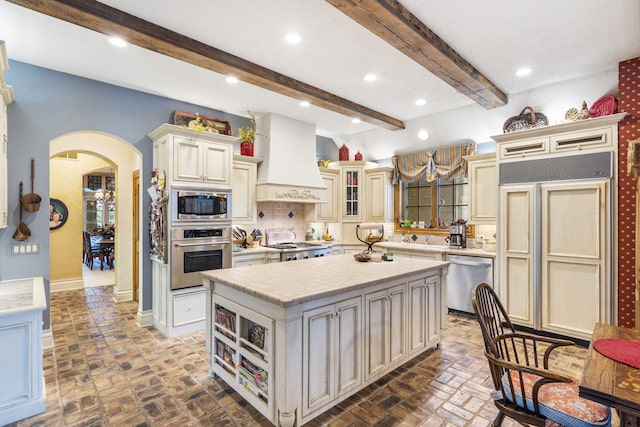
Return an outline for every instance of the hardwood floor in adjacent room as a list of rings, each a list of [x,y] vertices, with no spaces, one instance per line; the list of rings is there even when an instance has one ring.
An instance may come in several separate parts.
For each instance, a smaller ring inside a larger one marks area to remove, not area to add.
[[[142,328],[136,325],[137,302],[114,302],[112,286],[97,286],[75,291],[66,291],[51,294],[51,323],[55,346],[44,351],[47,409],[44,413],[13,424],[18,427],[37,426],[271,426],[269,422],[221,380],[209,377],[204,330],[169,340],[153,328]],[[479,328],[474,319],[458,315],[450,315],[439,349],[431,350],[411,361],[310,422],[306,426],[488,426],[497,413],[490,396],[492,388],[487,363],[483,355]],[[565,351],[555,364],[567,373],[579,375],[586,350],[576,346]],[[507,420],[504,427],[516,426],[515,422]]]

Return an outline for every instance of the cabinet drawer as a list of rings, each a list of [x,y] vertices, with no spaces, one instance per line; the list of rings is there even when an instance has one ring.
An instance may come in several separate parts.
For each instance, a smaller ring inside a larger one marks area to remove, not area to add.
[[[549,153],[549,137],[540,137],[538,138],[534,138],[517,141],[509,143],[501,144],[499,148],[499,152],[500,160],[515,159],[520,159],[532,156],[537,156]]]
[[[173,326],[178,326],[199,321],[205,320],[206,306],[206,297],[205,290],[193,292],[173,296]]]
[[[607,127],[580,132],[574,132],[550,136],[551,146],[551,151],[556,152],[580,150],[609,147],[612,147],[612,140],[611,127]]]
[[[253,257],[237,257],[233,259],[233,268],[246,267],[244,266],[258,265],[265,264],[266,261],[264,256]]]

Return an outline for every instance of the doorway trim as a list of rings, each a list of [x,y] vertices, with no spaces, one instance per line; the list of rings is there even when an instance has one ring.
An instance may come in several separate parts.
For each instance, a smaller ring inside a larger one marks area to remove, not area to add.
[[[133,257],[125,255],[133,253],[134,245],[138,245],[137,252],[141,250],[141,241],[135,242],[124,237],[134,235],[133,230],[135,226],[139,231],[142,225],[140,221],[133,225],[133,218],[129,213],[133,211],[133,198],[132,178],[134,171],[139,171],[142,166],[142,153],[126,141],[114,135],[98,131],[77,131],[62,135],[51,140],[49,154],[50,159],[66,152],[77,152],[91,155],[101,158],[114,165],[116,173],[116,189],[118,209],[121,214],[116,215],[116,261],[114,295],[117,301],[132,301],[132,287],[131,280],[133,268]],[[138,265],[138,283],[144,283],[142,266]],[[139,317],[142,310],[144,298],[142,285],[139,301]],[[143,189],[137,188],[139,194]],[[137,206],[139,212],[142,206]],[[141,198],[137,197],[139,204]]]

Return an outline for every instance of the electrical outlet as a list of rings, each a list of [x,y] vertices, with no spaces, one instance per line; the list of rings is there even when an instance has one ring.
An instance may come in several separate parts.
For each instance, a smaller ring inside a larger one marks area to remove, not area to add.
[[[482,243],[484,241],[485,237],[484,235],[479,234],[477,235],[476,236],[476,243]]]

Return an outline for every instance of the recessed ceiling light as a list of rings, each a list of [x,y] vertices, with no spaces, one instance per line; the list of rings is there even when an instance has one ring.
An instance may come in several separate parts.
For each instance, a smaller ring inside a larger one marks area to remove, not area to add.
[[[290,33],[285,36],[285,39],[288,43],[293,44],[297,44],[301,42],[301,36],[298,34],[294,33]]]
[[[418,132],[418,138],[423,141],[426,141],[429,137],[430,136],[428,131],[423,129]]]
[[[529,75],[532,71],[530,68],[525,67],[516,71],[515,75],[521,77]]]
[[[238,78],[237,78],[233,76],[227,76],[225,79],[225,81],[229,84],[237,84],[239,82]]]
[[[364,76],[364,80],[368,82],[372,82],[376,80],[377,78],[378,77],[374,74],[368,74]]]
[[[354,118],[353,120],[352,118],[352,123],[357,124],[361,122],[362,121],[358,118]]]
[[[308,101],[303,101],[298,104],[302,107],[308,107],[310,106],[310,102]]]
[[[109,40],[110,43],[115,46],[120,47],[125,47],[127,43],[121,38],[117,37],[110,37]]]
[[[415,105],[418,106],[422,106],[426,104],[426,100],[424,99],[418,99],[415,101]]]

